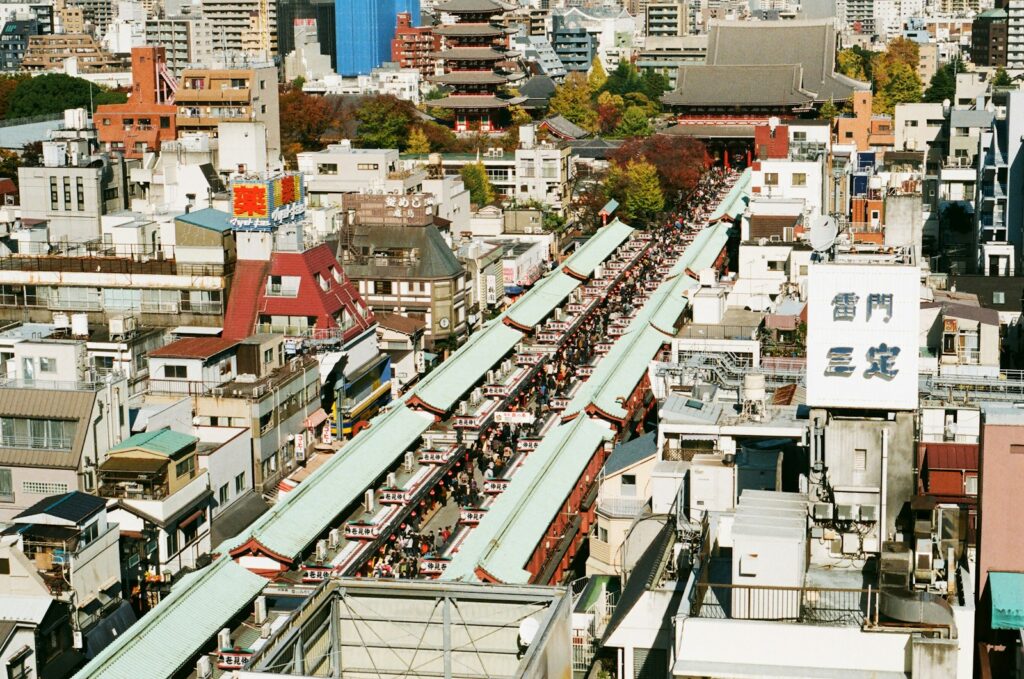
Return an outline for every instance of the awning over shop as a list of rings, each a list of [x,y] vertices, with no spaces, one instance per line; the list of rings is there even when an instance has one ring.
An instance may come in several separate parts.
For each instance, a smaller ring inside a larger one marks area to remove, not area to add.
[[[328,416],[322,407],[320,408],[305,418],[303,425],[305,429],[311,429],[319,426],[325,422],[328,418]]]

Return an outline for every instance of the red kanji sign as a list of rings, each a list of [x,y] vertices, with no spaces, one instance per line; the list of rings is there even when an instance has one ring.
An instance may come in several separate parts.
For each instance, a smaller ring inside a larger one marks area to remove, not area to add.
[[[236,184],[233,188],[233,213],[235,218],[268,218],[267,189],[265,184]]]

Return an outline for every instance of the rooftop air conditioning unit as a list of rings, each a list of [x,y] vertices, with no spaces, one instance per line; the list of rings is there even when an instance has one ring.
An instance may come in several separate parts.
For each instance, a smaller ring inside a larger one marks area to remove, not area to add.
[[[468,415],[468,406],[469,404],[465,401],[461,401],[458,406],[458,414],[462,416]]]
[[[327,559],[328,544],[326,540],[321,539],[317,541],[315,549],[315,558],[317,562],[323,562]]]
[[[340,533],[339,529],[335,528],[329,531],[328,538],[328,546],[331,550],[337,548],[340,543]]]
[[[495,381],[495,374],[494,370],[488,370],[486,374],[486,382],[489,384],[493,384]]]
[[[196,665],[196,673],[197,679],[211,679],[213,675],[213,665],[209,656],[203,655],[198,658]]]
[[[856,505],[836,505],[836,518],[840,521],[857,521],[860,517],[859,507]]]
[[[405,453],[403,464],[404,471],[407,473],[411,472],[413,468],[414,458],[414,454],[410,451]]]
[[[478,387],[471,392],[470,399],[470,403],[473,405],[477,405],[481,402],[482,398],[482,392]]]
[[[813,506],[813,517],[815,520],[824,521],[831,520],[833,515],[833,506],[829,503],[815,503]]]

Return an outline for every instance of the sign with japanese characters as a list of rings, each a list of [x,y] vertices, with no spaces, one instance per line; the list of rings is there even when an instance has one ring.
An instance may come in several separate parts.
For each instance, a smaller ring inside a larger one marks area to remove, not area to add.
[[[530,411],[500,411],[495,413],[495,422],[500,423],[532,424],[536,418]]]
[[[220,649],[218,653],[217,666],[220,669],[231,670],[244,668],[253,655],[253,650],[246,648],[236,648],[232,649]]]
[[[370,524],[354,522],[346,523],[345,530],[345,539],[368,540],[376,539],[379,535],[379,527],[374,524]]]
[[[807,399],[809,406],[882,410],[916,409],[918,400],[918,368],[920,273],[916,266],[888,264],[830,264],[811,265],[808,282]]]
[[[232,223],[237,229],[263,230],[272,228],[284,223],[301,218],[305,213],[305,191],[301,174],[284,174],[268,180],[238,180],[232,183]]]
[[[406,492],[403,490],[390,488],[388,489],[383,489],[379,492],[379,496],[378,500],[381,505],[402,505],[409,501]]]
[[[460,510],[460,516],[459,523],[465,525],[477,525],[485,517],[487,510],[486,508],[462,507]]]
[[[310,565],[304,565],[303,568],[302,582],[308,584],[315,584],[330,579],[332,571],[331,567],[314,566]]]

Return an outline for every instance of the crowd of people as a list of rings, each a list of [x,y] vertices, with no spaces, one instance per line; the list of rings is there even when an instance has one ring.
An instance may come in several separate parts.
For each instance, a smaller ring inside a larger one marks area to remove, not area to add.
[[[598,344],[609,341],[608,328],[616,319],[632,317],[647,282],[659,280],[658,269],[671,263],[679,256],[695,234],[705,226],[709,212],[720,198],[731,173],[717,167],[705,173],[662,229],[651,230],[650,243],[636,264],[629,269],[564,342],[559,352],[543,363],[541,367],[505,406],[505,410],[532,413],[532,423],[493,423],[468,445],[454,467],[431,491],[363,570],[364,574],[376,577],[415,578],[420,573],[419,560],[442,558],[460,529],[458,525],[446,525],[439,529],[428,529],[422,522],[424,516],[432,517],[450,502],[457,507],[479,508],[486,495],[480,491],[487,480],[507,478],[519,455],[519,441],[538,437],[545,423],[557,414],[550,410],[551,400],[570,394],[576,382],[579,368],[593,364]]]

